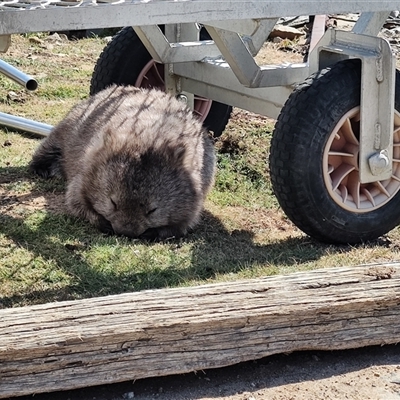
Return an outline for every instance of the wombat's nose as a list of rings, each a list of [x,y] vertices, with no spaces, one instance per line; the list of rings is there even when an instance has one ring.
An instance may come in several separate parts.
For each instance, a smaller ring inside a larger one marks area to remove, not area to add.
[[[114,230],[110,222],[105,218],[101,215],[99,215],[99,228],[101,232],[111,235],[114,234]]]
[[[149,228],[143,233],[139,236],[139,239],[141,239],[150,241],[154,241],[159,238],[158,231],[158,229],[156,228]]]

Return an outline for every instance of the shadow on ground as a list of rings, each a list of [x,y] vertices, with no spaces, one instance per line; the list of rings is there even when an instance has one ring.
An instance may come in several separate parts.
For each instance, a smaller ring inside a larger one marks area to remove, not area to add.
[[[259,244],[254,241],[254,233],[248,230],[228,230],[218,218],[206,211],[199,226],[185,238],[166,242],[163,250],[167,255],[147,268],[146,264],[159,250],[160,244],[140,242],[113,236],[105,236],[84,221],[79,221],[64,214],[63,206],[63,181],[46,181],[30,176],[26,167],[9,167],[0,169],[0,184],[24,180],[34,186],[28,195],[0,195],[0,234],[11,241],[12,251],[25,250],[30,254],[30,259],[9,265],[3,277],[23,280],[35,269],[42,272],[37,274],[37,281],[20,290],[16,290],[13,295],[0,297],[0,307],[76,299],[187,284],[189,282],[208,281],[220,275],[247,271],[250,277],[253,269],[262,265],[268,276],[281,273],[280,267],[294,266],[318,260],[329,246],[330,252],[346,252],[346,246],[333,247],[314,242],[307,237],[290,238],[266,244]],[[34,222],[24,216],[23,210],[39,197],[45,200],[40,206],[45,209]],[[90,250],[103,246],[111,250],[95,266],[91,259]],[[127,266],[123,271],[113,268],[113,260],[124,258]],[[57,280],[61,272],[65,281],[58,286]],[[22,215],[7,210],[17,210],[21,205]]]

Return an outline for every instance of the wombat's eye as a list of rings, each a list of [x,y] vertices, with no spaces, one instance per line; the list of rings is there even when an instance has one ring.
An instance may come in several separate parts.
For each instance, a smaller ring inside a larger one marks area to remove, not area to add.
[[[147,215],[149,215],[153,213],[158,209],[156,208],[154,208],[150,210],[147,212]]]
[[[110,199],[110,200],[115,210],[117,209],[117,205],[115,201],[111,198]]]

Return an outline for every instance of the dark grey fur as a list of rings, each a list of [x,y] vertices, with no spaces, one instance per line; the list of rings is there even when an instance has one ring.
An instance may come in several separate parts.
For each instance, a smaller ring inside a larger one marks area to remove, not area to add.
[[[143,237],[151,239],[162,239],[182,236],[199,221],[205,197],[214,182],[215,156],[212,142],[205,131],[186,106],[168,94],[157,90],[145,90],[132,87],[113,86],[98,93],[74,107],[62,122],[58,124],[41,144],[34,155],[30,165],[31,171],[43,177],[62,176],[67,180],[66,204],[70,213],[80,218],[86,219],[103,231],[133,237]]]

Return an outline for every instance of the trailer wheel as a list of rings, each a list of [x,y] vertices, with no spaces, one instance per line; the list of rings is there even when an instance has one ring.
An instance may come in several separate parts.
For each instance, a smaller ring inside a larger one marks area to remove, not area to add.
[[[346,60],[315,74],[299,85],[289,98],[282,110],[275,127],[271,144],[270,167],[272,185],[280,205],[289,218],[304,232],[318,240],[331,243],[358,243],[375,239],[391,230],[400,222],[400,73],[396,70],[396,92],[395,99],[393,172],[391,179],[365,184],[360,183],[358,170],[361,64],[360,60]]]
[[[148,88],[153,87],[165,90],[164,75],[164,65],[155,62],[152,58],[143,44],[136,34],[132,27],[124,27],[118,32],[108,44],[100,55],[93,72],[90,89],[90,94],[92,95],[102,90],[113,83],[125,85],[131,85]],[[194,112],[206,128],[214,132],[214,137],[220,136],[229,120],[232,109],[232,107],[225,104],[210,100],[199,96],[195,96],[194,107]],[[203,28],[201,35],[203,40],[208,39],[207,33]]]

